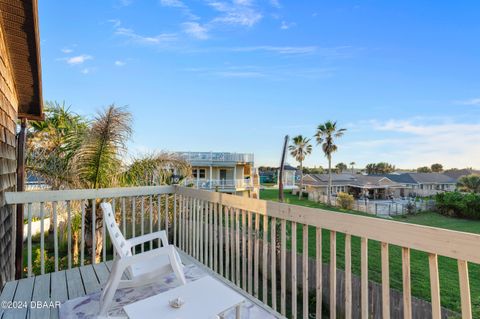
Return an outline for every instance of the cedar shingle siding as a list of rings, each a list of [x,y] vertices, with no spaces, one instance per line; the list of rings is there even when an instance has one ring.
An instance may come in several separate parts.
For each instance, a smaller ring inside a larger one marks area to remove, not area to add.
[[[14,257],[15,216],[14,208],[5,204],[4,192],[9,191],[15,191],[16,187],[16,126],[18,103],[9,57],[7,50],[3,27],[0,23],[0,289],[5,282],[13,279],[14,273],[13,261]]]

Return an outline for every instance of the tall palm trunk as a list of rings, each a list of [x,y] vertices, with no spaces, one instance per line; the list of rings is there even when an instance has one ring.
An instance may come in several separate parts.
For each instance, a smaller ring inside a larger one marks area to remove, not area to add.
[[[73,239],[73,263],[74,265],[78,265],[79,263],[79,235],[78,231],[74,231],[72,235]]]
[[[304,162],[300,161],[300,172],[301,176],[300,180],[300,184],[299,199],[303,198],[302,197],[303,191],[303,163]]]
[[[98,263],[101,261],[102,252],[103,244],[103,216],[100,208],[98,203],[94,202],[95,206],[95,225],[93,225],[92,214],[93,207],[91,203],[88,204],[85,210],[85,242],[88,252],[91,257],[95,256],[95,262]],[[92,226],[95,230],[95,251],[93,251],[93,233]]]
[[[331,205],[331,195],[332,181],[331,164],[331,155],[328,155],[328,165],[329,177],[327,193],[327,201],[328,205]]]

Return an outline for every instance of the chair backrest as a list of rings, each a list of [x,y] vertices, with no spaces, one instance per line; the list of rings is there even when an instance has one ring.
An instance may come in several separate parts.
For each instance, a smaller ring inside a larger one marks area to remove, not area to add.
[[[106,202],[102,202],[100,206],[103,212],[103,217],[112,242],[118,255],[121,257],[130,256],[132,255],[131,249],[131,245],[127,242],[125,238],[121,232],[116,222],[115,217],[111,204]]]

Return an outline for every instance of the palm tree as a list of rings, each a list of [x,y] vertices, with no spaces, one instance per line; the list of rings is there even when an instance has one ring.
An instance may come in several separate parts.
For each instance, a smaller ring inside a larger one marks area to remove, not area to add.
[[[34,121],[29,122],[30,126],[28,132],[27,145],[26,168],[29,173],[43,178],[53,190],[57,190],[63,187],[69,186],[73,183],[74,175],[71,169],[72,159],[79,148],[88,128],[88,123],[86,119],[70,110],[70,107],[65,106],[65,101],[61,104],[57,102],[51,102],[47,101],[45,109],[45,121],[40,122]]]
[[[83,144],[75,155],[74,164],[76,175],[78,179],[78,183],[84,188],[96,189],[101,188],[112,187],[119,184],[119,178],[123,166],[122,157],[127,152],[126,143],[129,139],[132,133],[131,127],[132,121],[132,115],[122,107],[117,107],[112,104],[102,111],[98,113],[89,129]],[[95,260],[99,263],[103,244],[103,234],[102,230],[103,224],[103,218],[101,210],[99,208],[99,202],[88,202],[86,209],[85,222],[85,240],[87,248],[93,259],[93,251],[95,251]],[[93,225],[92,214],[93,205],[96,205],[95,225]],[[93,249],[92,234],[95,229],[96,247]]]
[[[317,143],[317,145],[322,145],[322,149],[324,153],[328,160],[328,165],[329,179],[327,193],[328,203],[330,206],[331,202],[332,172],[331,166],[332,154],[337,151],[338,147],[335,144],[335,139],[343,136],[346,129],[341,128],[337,128],[337,122],[328,121],[317,126],[317,131],[315,135]]]
[[[336,170],[338,173],[342,173],[348,169],[347,165],[345,163],[341,162],[339,163],[335,166]]]
[[[293,143],[289,147],[290,153],[299,163],[301,175],[300,181],[300,185],[299,198],[302,198],[303,188],[303,162],[307,155],[311,154],[312,150],[312,146],[310,143],[310,139],[306,138],[301,135],[299,135],[293,138]]]
[[[351,163],[350,161],[351,171],[353,175],[354,173],[354,167],[356,163],[353,161]]]
[[[480,192],[480,176],[478,175],[472,174],[470,175],[463,176],[458,180],[457,185],[458,189],[461,191],[467,192],[478,193]]]
[[[47,103],[46,121],[42,123],[33,122],[30,131],[27,165],[29,172],[43,177],[47,183],[56,189],[90,188],[95,189],[106,187],[125,186],[138,186],[168,184],[173,171],[183,176],[190,176],[190,165],[183,159],[172,154],[164,153],[150,155],[134,159],[130,165],[126,166],[122,159],[126,151],[126,144],[131,134],[131,114],[124,109],[111,105],[97,115],[93,121],[89,122],[74,113],[64,106],[57,103]],[[92,214],[93,204],[96,205],[95,227],[96,239],[95,260],[99,261],[102,250],[103,234],[103,219],[97,203],[89,202],[86,208],[85,223],[85,240],[88,251],[92,253]],[[78,257],[78,240],[74,221],[81,209],[75,206],[71,208],[74,213],[72,224],[74,262]]]

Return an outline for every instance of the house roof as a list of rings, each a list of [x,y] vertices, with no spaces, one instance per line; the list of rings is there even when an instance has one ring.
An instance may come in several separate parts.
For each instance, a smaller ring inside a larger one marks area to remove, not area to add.
[[[359,175],[354,177],[356,179],[349,184],[353,186],[366,187],[375,187],[396,186],[400,186],[400,183],[393,181],[387,177],[383,176],[361,175]]]
[[[403,173],[399,174],[388,174],[378,175],[386,177],[395,182],[405,184],[415,184],[417,183],[413,177],[408,174],[410,173]]]
[[[348,186],[364,188],[377,188],[394,187],[398,187],[402,185],[384,176],[380,176],[353,174],[342,173],[340,174],[332,174],[332,186]],[[307,174],[304,178],[304,184],[308,185],[317,186],[324,186],[328,185],[329,174]]]
[[[456,182],[454,179],[444,174],[440,173],[407,173],[415,180],[420,184],[425,183],[440,183],[444,184],[449,183],[455,184]]]
[[[355,180],[355,175],[344,173],[339,173],[341,174],[334,173],[336,174],[332,174],[332,182],[349,182],[353,180]],[[308,174],[306,175],[311,176],[316,180],[320,182],[328,182],[329,180],[329,174]]]
[[[398,183],[413,184],[426,184],[430,183],[439,184],[454,184],[456,183],[455,179],[451,178],[451,177],[441,173],[404,173],[400,174],[388,174],[382,175]]]
[[[472,174],[480,175],[480,170],[468,169],[451,169],[443,172],[443,174],[448,176],[455,180],[458,180],[460,177]]]
[[[12,70],[18,102],[18,117],[23,118],[39,120],[43,118],[43,104],[41,78],[41,70],[38,13],[37,0],[2,0],[0,3],[0,22],[4,35],[7,48],[9,62],[12,66]]]

